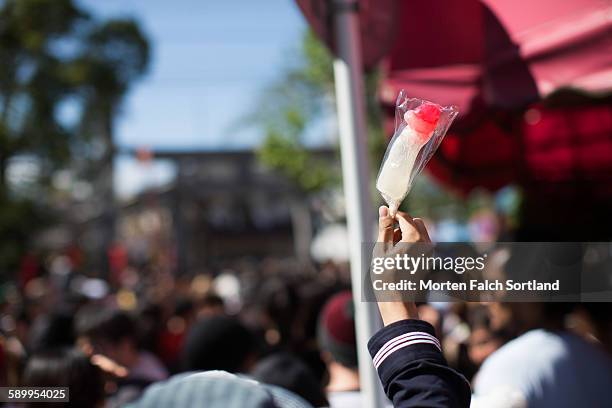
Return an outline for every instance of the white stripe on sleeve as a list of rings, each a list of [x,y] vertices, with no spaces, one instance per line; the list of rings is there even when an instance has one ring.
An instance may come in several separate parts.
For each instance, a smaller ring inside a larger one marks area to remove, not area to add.
[[[420,344],[424,343],[433,345],[441,351],[441,347],[438,339],[434,336],[425,332],[413,332],[400,335],[386,342],[376,354],[373,359],[375,367],[378,368],[383,361],[392,353],[402,348],[415,344]]]

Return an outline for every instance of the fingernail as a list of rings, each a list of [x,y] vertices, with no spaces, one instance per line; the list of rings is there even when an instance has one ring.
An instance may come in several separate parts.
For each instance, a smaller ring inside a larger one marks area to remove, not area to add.
[[[388,208],[385,206],[380,206],[379,209],[379,217],[387,217],[388,215]]]

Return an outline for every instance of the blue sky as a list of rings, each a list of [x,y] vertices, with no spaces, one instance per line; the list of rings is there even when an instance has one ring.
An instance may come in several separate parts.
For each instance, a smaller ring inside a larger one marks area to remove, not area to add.
[[[241,125],[241,119],[251,112],[263,88],[281,74],[290,61],[291,53],[296,50],[306,25],[297,7],[292,0],[178,0],[172,1],[150,0],[80,0],[81,4],[99,17],[128,16],[135,17],[151,40],[153,47],[152,61],[148,75],[137,83],[127,98],[115,130],[117,144],[121,147],[145,147],[163,149],[235,149],[255,146],[262,139],[258,128]],[[139,190],[144,185],[158,184],[172,176],[172,168],[166,163],[157,163],[145,169],[131,159],[123,157],[117,161],[117,190],[121,196]]]
[[[298,46],[306,24],[292,0],[178,0],[172,1],[150,0],[81,0],[82,4],[101,17],[132,16],[136,18],[150,38],[153,46],[153,57],[150,72],[133,90],[129,96],[116,131],[119,146],[147,146],[173,148],[234,148],[251,146],[259,140],[256,130],[234,125],[251,109],[260,90],[277,76],[288,63],[290,51]],[[227,136],[228,130],[233,130],[231,137]]]

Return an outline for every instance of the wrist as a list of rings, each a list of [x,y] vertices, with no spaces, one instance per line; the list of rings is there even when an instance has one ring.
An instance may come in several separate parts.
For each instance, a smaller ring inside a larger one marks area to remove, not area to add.
[[[387,326],[398,321],[409,319],[419,319],[418,310],[414,302],[379,302],[378,304],[384,326]]]

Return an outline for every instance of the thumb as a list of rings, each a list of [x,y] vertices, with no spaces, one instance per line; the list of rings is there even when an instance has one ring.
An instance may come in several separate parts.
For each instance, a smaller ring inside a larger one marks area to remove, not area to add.
[[[381,206],[379,209],[379,220],[378,237],[377,241],[380,242],[389,243],[393,244],[394,230],[394,219],[390,216],[389,209],[385,206]]]
[[[401,242],[406,242],[413,243],[419,241],[419,232],[417,228],[414,224],[413,218],[406,214],[399,211],[396,216],[398,221],[401,232]]]

